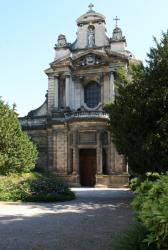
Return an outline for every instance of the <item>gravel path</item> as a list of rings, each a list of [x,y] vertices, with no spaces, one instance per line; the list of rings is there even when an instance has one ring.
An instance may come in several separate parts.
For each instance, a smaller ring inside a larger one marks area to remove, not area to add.
[[[77,188],[72,190],[76,191],[77,199],[73,201],[58,203],[10,203],[0,202],[0,249],[3,250],[83,250],[112,250],[112,239],[115,234],[131,226],[133,222],[133,212],[130,207],[130,201],[132,197],[132,193],[126,189],[105,189]]]

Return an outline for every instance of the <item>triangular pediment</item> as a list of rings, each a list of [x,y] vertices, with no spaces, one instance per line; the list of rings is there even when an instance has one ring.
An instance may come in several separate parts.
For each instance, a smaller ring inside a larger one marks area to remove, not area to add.
[[[126,61],[128,60],[128,57],[125,55],[119,52],[115,52],[109,51],[111,52],[104,50],[106,51],[98,51],[90,50],[73,56],[72,59],[73,66],[78,67],[97,66],[106,65],[110,63],[112,63]]]
[[[106,54],[107,53],[101,52],[96,52],[91,50],[86,52],[85,52],[75,55],[72,57],[73,65],[73,66],[77,67],[90,66],[96,66],[108,63],[109,62],[108,57]]]
[[[106,55],[107,57],[106,52],[100,51],[96,51],[93,49],[88,49],[83,51],[82,51],[79,53],[73,55],[72,58],[73,61],[78,59],[82,57],[87,55],[92,54],[99,56],[103,56],[106,57]]]
[[[46,74],[52,74],[55,70],[56,69],[67,67],[71,67],[72,65],[72,58],[70,57],[66,57],[53,61],[54,62],[50,63],[50,67],[47,69],[45,71]]]
[[[56,60],[51,63],[50,64],[51,68],[52,66],[53,68],[59,66],[57,67],[64,66],[70,66],[72,62],[72,59],[69,55],[68,57],[66,56],[61,58],[57,60]]]

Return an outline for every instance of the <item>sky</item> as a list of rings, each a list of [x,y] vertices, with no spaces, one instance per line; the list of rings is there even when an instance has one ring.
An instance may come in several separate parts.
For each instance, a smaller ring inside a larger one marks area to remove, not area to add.
[[[168,28],[168,0],[76,0],[0,0],[0,95],[5,102],[11,106],[15,102],[17,106],[17,111],[20,116],[25,116],[30,110],[38,108],[44,101],[47,88],[48,88],[48,81],[44,71],[54,59],[55,52],[53,48],[57,40],[58,35],[62,34],[66,35],[67,41],[72,43],[76,38],[76,33],[77,29],[76,22],[77,18],[88,11],[88,6],[91,1],[94,5],[94,10],[106,16],[107,35],[111,38],[115,23],[114,19],[116,15],[120,20],[118,24],[127,40],[127,49],[131,51],[136,57],[145,63],[150,47],[154,47],[153,36],[160,40],[162,31],[166,32]]]

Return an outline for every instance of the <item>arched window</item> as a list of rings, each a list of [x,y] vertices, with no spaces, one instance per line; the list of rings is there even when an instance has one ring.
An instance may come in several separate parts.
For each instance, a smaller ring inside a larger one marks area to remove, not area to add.
[[[100,103],[101,99],[101,88],[96,82],[92,81],[90,82],[85,86],[84,93],[84,101],[89,108],[94,108]]]

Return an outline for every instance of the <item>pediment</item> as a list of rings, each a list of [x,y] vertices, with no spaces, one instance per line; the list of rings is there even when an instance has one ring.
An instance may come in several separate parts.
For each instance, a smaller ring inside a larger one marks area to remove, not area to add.
[[[109,51],[102,52],[92,51],[93,50],[82,53],[81,53],[77,55],[72,57],[72,62],[73,66],[78,67],[96,66],[106,65],[110,63],[117,63],[128,60],[128,57],[125,55],[121,53],[117,52],[110,52],[109,54]]]
[[[90,50],[88,51],[87,49],[87,51],[79,53],[75,55],[70,56],[66,56],[57,60],[56,60],[51,63],[50,64],[50,68],[46,70],[45,71],[46,74],[49,74],[53,72],[53,70],[58,69],[56,68],[72,67],[76,68],[93,67],[107,65],[113,63],[117,63],[128,60],[128,57],[123,54],[117,52],[113,52],[109,51],[108,50],[103,52]]]
[[[97,66],[102,65],[107,63],[109,62],[108,58],[105,53],[99,53],[101,52],[97,53],[93,52],[90,51],[90,52],[80,54],[80,55],[75,56],[72,58],[73,64],[73,66],[78,67]]]
[[[68,56],[61,58],[52,62],[53,63],[50,63],[51,68],[53,68],[65,66],[70,66],[72,64],[72,60],[70,56],[66,57]]]

